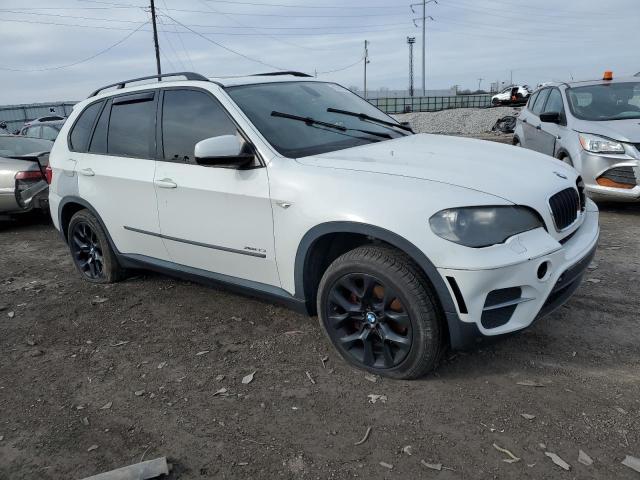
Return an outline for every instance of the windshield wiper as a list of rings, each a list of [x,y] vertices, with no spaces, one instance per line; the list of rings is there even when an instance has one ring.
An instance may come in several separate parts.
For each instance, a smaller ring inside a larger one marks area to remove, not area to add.
[[[354,131],[388,139],[394,138],[391,135],[384,133],[360,129],[350,128],[335,124],[314,119],[311,117],[305,117],[287,113],[276,111],[272,111],[271,116],[286,118],[303,122],[308,125],[311,126],[317,125],[344,132],[349,131]]]
[[[414,133],[411,127],[400,124],[387,121],[362,113],[354,112],[333,108],[329,107],[331,108],[327,108],[327,112],[336,113],[344,115],[356,117],[363,121],[369,121],[381,125],[394,128],[398,128],[411,133]]]

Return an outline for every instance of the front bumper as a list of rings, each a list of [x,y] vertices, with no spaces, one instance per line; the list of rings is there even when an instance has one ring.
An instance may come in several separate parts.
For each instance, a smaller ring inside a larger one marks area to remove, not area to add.
[[[451,297],[456,299],[459,320],[463,331],[470,332],[475,331],[487,337],[505,334],[526,328],[538,318],[549,313],[563,304],[580,285],[584,272],[594,256],[599,235],[598,212],[591,201],[581,226],[563,243],[558,243],[555,250],[539,254],[532,250],[528,252],[527,260],[502,267],[472,270],[437,268],[451,292]],[[520,235],[520,243],[527,245],[527,232]]]
[[[600,185],[595,180],[609,170],[622,167],[629,167],[633,169],[636,179],[636,183],[640,183],[640,161],[636,157],[635,147],[627,146],[628,152],[625,154],[617,155],[595,154],[582,150],[580,154],[581,175],[585,184],[585,188],[587,193],[591,198],[604,201],[609,200],[613,201],[634,202],[640,202],[640,184],[630,189],[609,187]]]

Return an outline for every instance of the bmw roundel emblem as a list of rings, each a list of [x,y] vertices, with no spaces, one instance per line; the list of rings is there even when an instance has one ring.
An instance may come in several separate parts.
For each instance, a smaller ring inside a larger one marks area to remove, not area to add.
[[[373,324],[376,323],[377,319],[376,315],[372,312],[368,312],[366,315],[366,319],[369,324]]]
[[[554,171],[553,173],[560,178],[565,179],[567,179],[567,176],[564,174],[557,171]]]

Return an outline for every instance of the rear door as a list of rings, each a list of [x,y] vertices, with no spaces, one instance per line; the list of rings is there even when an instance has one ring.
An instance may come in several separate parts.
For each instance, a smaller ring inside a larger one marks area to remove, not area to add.
[[[258,161],[252,168],[240,169],[198,165],[194,157],[195,144],[204,139],[224,135],[244,136],[220,102],[208,91],[190,88],[166,88],[163,93],[160,122],[162,147],[155,177],[159,216],[164,240],[173,262],[186,266],[279,287],[279,279],[276,266],[272,214],[267,169]]]
[[[159,224],[153,179],[154,174],[156,149],[155,126],[158,90],[143,92],[120,95],[87,107],[72,129],[69,137],[72,160],[76,162],[79,196],[93,206],[102,219],[117,248],[121,253],[142,255],[166,260],[168,255],[159,234]],[[82,118],[91,109],[91,118]],[[86,140],[86,131],[91,132]]]

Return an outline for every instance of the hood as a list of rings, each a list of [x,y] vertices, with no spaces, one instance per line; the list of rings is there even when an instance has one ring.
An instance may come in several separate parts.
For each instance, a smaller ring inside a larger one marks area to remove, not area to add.
[[[531,205],[539,200],[544,193],[552,194],[575,183],[577,172],[566,164],[551,157],[522,148],[494,142],[442,135],[418,134],[299,159],[297,160],[304,165],[329,168],[337,168],[416,178],[455,185],[500,197],[516,204]]]
[[[640,119],[627,119],[623,120],[599,121],[589,121],[579,120],[572,126],[575,131],[604,136],[618,141],[630,143],[640,143]]]

